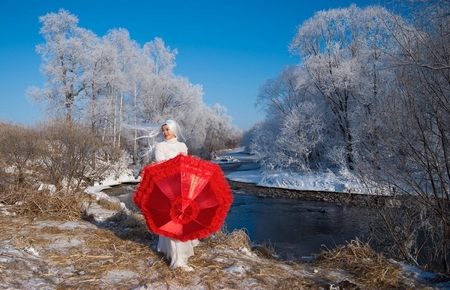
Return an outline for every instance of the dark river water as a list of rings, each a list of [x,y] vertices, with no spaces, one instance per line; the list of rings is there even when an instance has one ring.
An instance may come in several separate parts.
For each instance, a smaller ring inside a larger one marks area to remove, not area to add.
[[[330,203],[276,198],[278,199],[256,197],[252,192],[234,192],[234,201],[225,223],[228,232],[237,229],[245,229],[253,244],[261,244],[270,245],[281,258],[298,260],[306,258],[321,251],[324,247],[332,248],[358,237],[363,239],[369,232],[370,224],[375,222],[376,214],[367,208],[351,207],[346,207]],[[136,185],[119,185],[104,192],[117,197],[131,209],[137,210],[131,200],[131,195],[134,191]]]

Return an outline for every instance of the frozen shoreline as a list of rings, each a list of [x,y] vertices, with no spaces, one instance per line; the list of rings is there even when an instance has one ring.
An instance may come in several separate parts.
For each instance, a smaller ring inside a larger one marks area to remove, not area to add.
[[[314,172],[301,174],[283,171],[278,171],[264,172],[258,168],[257,170],[239,171],[229,172],[226,176],[228,180],[246,183],[253,184],[259,187],[263,187],[294,190],[301,191],[315,191],[339,193],[347,193],[369,195],[367,187],[353,175],[348,172],[344,172],[344,174],[336,174],[330,171],[316,173]]]

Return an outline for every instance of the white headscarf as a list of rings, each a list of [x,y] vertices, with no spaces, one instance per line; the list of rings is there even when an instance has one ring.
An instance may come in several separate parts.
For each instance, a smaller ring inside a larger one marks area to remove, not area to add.
[[[184,137],[181,131],[181,129],[177,122],[173,120],[169,119],[164,122],[161,127],[165,125],[166,125],[170,128],[180,142],[180,139],[184,140]]]

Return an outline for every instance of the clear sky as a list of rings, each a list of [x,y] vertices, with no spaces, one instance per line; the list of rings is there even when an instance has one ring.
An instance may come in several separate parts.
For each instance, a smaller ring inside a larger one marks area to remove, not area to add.
[[[234,124],[243,129],[248,129],[256,122],[263,119],[263,113],[254,107],[259,88],[267,79],[275,77],[285,67],[299,62],[298,56],[289,55],[288,46],[295,34],[297,27],[317,11],[337,7],[346,7],[353,3],[362,7],[372,4],[384,4],[387,0],[370,1],[366,0],[353,1],[319,0],[277,0],[269,1],[259,0],[161,0],[157,1],[113,0],[13,0],[0,2],[0,120],[30,125],[44,118],[43,106],[29,99],[26,95],[27,88],[33,85],[42,87],[44,80],[39,70],[41,61],[35,50],[35,46],[44,41],[39,34],[40,25],[37,17],[50,12],[57,12],[60,8],[64,8],[79,18],[79,26],[91,30],[101,37],[110,29],[122,27],[128,30],[132,38],[141,45],[157,36],[163,38],[167,45],[178,50],[175,73],[185,77],[195,84],[202,84],[204,91],[204,101],[209,105],[220,103],[228,108],[228,114],[232,116]]]

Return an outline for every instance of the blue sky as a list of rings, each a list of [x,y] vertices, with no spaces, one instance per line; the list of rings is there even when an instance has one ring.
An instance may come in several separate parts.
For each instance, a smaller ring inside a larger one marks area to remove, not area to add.
[[[353,1],[318,0],[312,1],[279,0],[275,1],[215,0],[118,1],[92,0],[16,0],[0,2],[0,120],[31,125],[44,118],[43,105],[30,100],[26,95],[27,88],[31,86],[43,86],[44,80],[40,72],[40,58],[35,51],[35,46],[44,41],[39,34],[40,27],[38,17],[49,12],[56,12],[62,7],[79,17],[79,26],[93,31],[102,37],[109,29],[122,27],[128,30],[132,38],[142,45],[157,36],[163,38],[167,45],[178,50],[175,73],[187,78],[193,83],[202,85],[204,89],[204,101],[209,105],[219,103],[227,107],[235,125],[246,130],[265,115],[254,106],[259,87],[268,79],[275,77],[285,67],[299,62],[298,56],[289,55],[288,46],[300,24],[319,10],[340,7],[346,7],[353,3],[363,7],[372,4],[383,4],[386,0],[371,1],[367,0]]]

